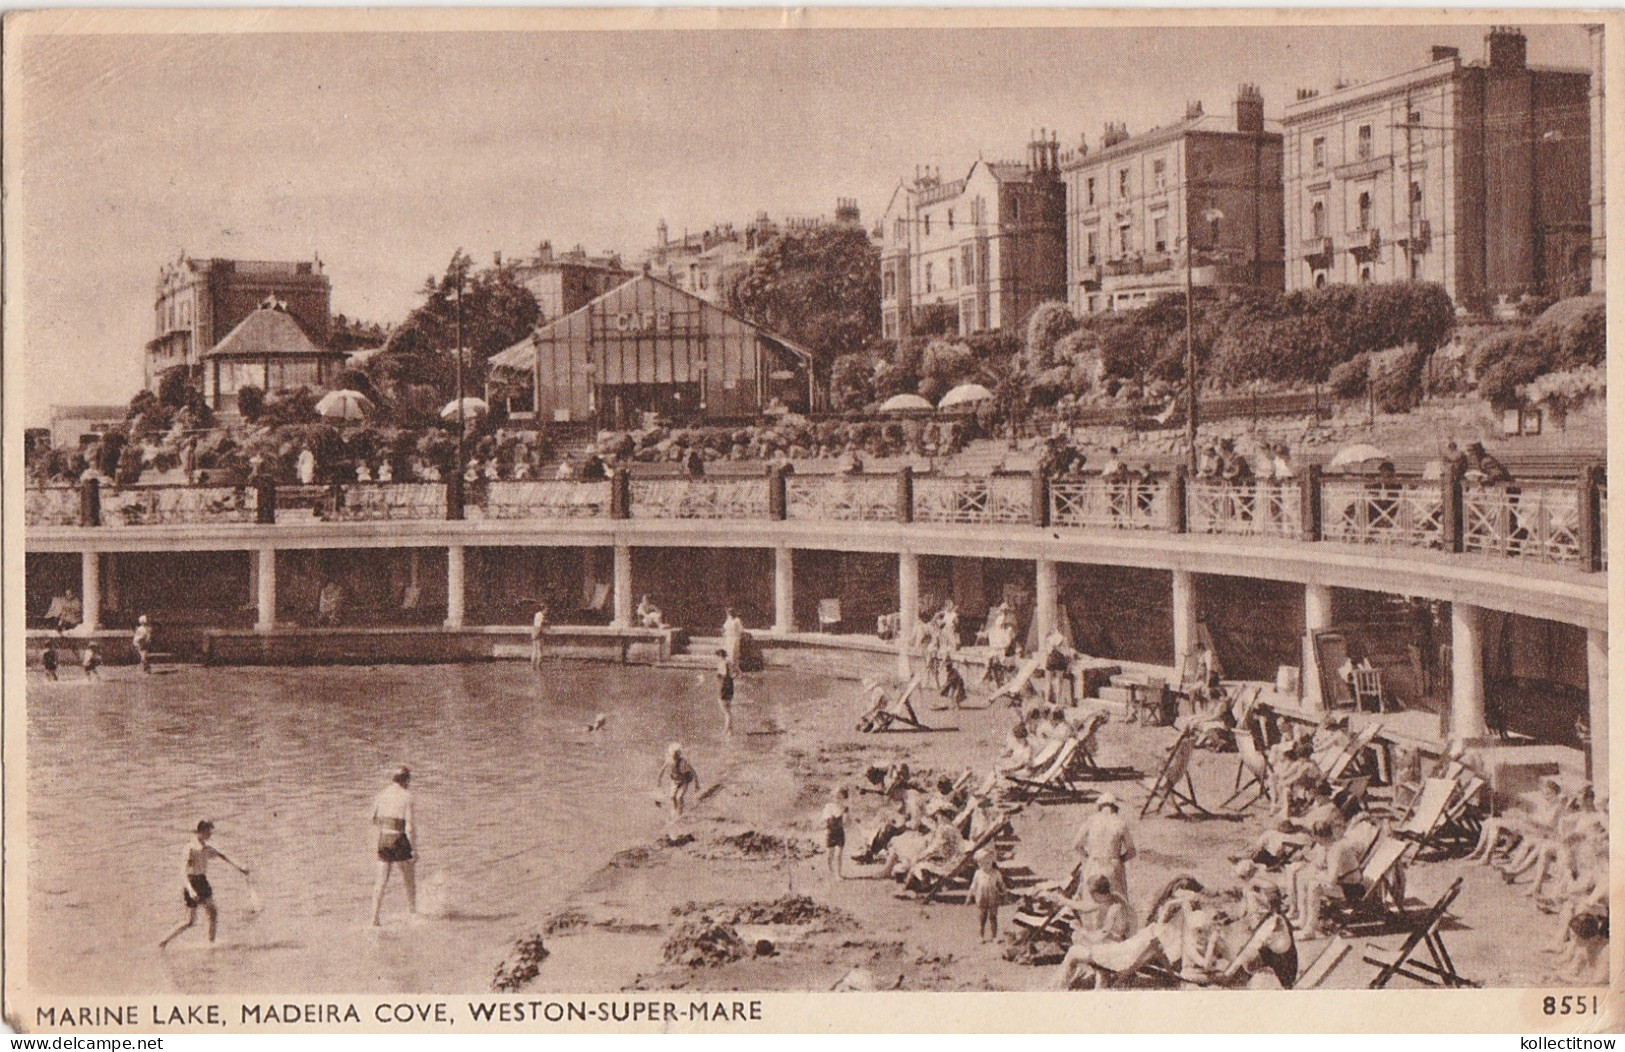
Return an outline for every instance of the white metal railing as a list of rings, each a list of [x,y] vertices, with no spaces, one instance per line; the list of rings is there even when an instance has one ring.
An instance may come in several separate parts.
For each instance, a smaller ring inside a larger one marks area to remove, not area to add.
[[[630,513],[633,518],[690,519],[765,519],[770,513],[769,480],[765,477],[717,480],[692,478],[633,480]]]
[[[1165,530],[1169,528],[1168,504],[1170,487],[1163,481],[1111,482],[1096,478],[1078,482],[1054,482],[1050,484],[1050,519],[1052,525],[1072,527],[1149,530]]]
[[[1357,544],[1373,544],[1433,548],[1444,548],[1444,499],[1440,483],[1410,480],[1396,480],[1391,482],[1326,479],[1321,483],[1322,539]]]
[[[484,508],[488,518],[533,518],[537,519],[600,518],[609,516],[611,497],[611,483],[604,481],[573,482],[569,481],[535,480],[531,481],[493,481],[488,484]]]
[[[1242,482],[1194,480],[1187,485],[1186,509],[1188,532],[1195,533],[1272,536],[1297,539],[1303,535],[1301,483],[1295,479],[1283,480],[1249,480]]]
[[[72,487],[56,487],[32,488],[24,490],[24,518],[26,526],[77,526],[80,522],[80,492]]]
[[[442,483],[407,482],[367,483],[360,482],[344,484],[342,501],[332,510],[335,518],[353,520],[421,520],[444,519],[446,515],[446,486]]]
[[[1032,520],[1033,484],[1029,476],[992,476],[987,478],[967,477],[917,477],[913,484],[913,520],[919,522],[979,524],[1029,524]]]
[[[786,514],[792,519],[850,521],[897,521],[898,484],[896,476],[792,476],[786,478]]]
[[[251,487],[205,486],[160,486],[150,487],[102,488],[100,494],[100,517],[102,525],[114,527],[142,525],[196,524],[216,522],[253,522],[257,506],[257,491]]]
[[[1462,529],[1463,551],[1557,563],[1576,563],[1582,561],[1580,490],[1577,485],[1518,484],[1489,486],[1466,485],[1462,494]]]

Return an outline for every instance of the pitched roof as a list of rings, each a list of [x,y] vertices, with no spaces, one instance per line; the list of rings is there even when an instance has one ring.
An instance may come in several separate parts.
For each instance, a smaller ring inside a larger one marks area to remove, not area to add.
[[[342,352],[323,349],[310,340],[294,317],[279,307],[263,306],[250,314],[204,355],[208,358],[233,357],[259,358],[293,356],[342,356]]]

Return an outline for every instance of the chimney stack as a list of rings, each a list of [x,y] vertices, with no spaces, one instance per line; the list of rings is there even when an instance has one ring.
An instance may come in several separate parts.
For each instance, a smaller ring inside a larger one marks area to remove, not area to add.
[[[1185,117],[1186,121],[1198,119],[1204,115],[1204,107],[1200,100],[1186,102]]]
[[[1461,51],[1455,47],[1434,45],[1431,50],[1431,62],[1440,62],[1459,59]]]
[[[1256,84],[1244,83],[1239,86],[1235,104],[1236,128],[1239,133],[1260,134],[1264,131],[1264,101],[1260,90]]]
[[[1527,39],[1522,32],[1515,27],[1507,26],[1495,26],[1487,37],[1488,63],[1491,70],[1524,70],[1527,65]]]

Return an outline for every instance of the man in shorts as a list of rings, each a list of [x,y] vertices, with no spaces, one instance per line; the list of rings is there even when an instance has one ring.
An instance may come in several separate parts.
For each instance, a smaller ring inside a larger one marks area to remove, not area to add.
[[[409,790],[411,772],[403,765],[393,775],[391,781],[375,798],[371,821],[375,828],[378,865],[373,901],[372,924],[379,927],[382,901],[391,871],[399,865],[406,892],[409,911],[416,914],[415,881],[415,849],[413,845],[417,838],[413,809],[413,798]]]
[[[207,873],[207,865],[210,859],[217,858],[236,869],[246,877],[250,871],[227,858],[222,852],[208,844],[213,828],[212,822],[201,820],[195,828],[195,841],[187,844],[183,856],[183,901],[188,911],[188,918],[159,942],[160,950],[181,933],[195,924],[199,907],[203,909],[207,917],[207,934],[209,943],[215,942],[218,915]]]

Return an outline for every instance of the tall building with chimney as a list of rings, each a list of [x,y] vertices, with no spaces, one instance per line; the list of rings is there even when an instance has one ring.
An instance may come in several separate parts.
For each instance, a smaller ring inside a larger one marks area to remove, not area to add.
[[[145,347],[144,369],[146,386],[154,389],[162,372],[176,365],[185,365],[195,378],[201,379],[204,355],[269,299],[280,302],[315,346],[326,347],[331,334],[331,285],[320,260],[290,262],[191,258],[183,254],[161,268],[155,295],[155,336]]]
[[[1066,185],[1067,301],[1075,314],[1140,307],[1165,294],[1183,290],[1187,277],[1199,286],[1238,284],[1280,289],[1282,285],[1282,135],[1266,129],[1262,94],[1248,83],[1238,89],[1233,122],[1205,113],[1201,102],[1189,104],[1183,121],[1131,137],[1125,124],[1109,123],[1094,153],[1085,143],[1060,161]],[[1188,262],[1185,255],[1188,242],[1195,248]]]
[[[1042,132],[1029,145],[1026,163],[977,160],[962,179],[944,181],[936,171],[917,171],[913,181],[896,187],[881,222],[882,336],[897,340],[920,331],[950,331],[965,335],[983,331],[1019,330],[1038,303],[1065,297],[1065,188],[1061,180],[1058,141]]]
[[[656,243],[642,255],[645,272],[716,305],[727,306],[728,290],[748,272],[758,253],[779,235],[835,226],[861,227],[861,217],[856,198],[838,198],[833,221],[826,216],[791,215],[776,221],[764,210],[742,228],[730,223],[719,223],[704,231],[672,237],[665,219],[658,221]]]
[[[1583,293],[1591,282],[1590,78],[1586,71],[1530,67],[1525,36],[1512,27],[1495,27],[1488,35],[1485,61],[1466,63],[1456,48],[1434,47],[1428,64],[1365,84],[1341,85],[1325,93],[1301,89],[1284,114],[1285,153],[1287,288],[1302,289],[1333,283],[1415,280],[1441,283],[1460,309],[1479,313],[1529,297]]]
[[[623,267],[619,253],[591,257],[580,244],[568,251],[556,254],[550,241],[543,241],[533,257],[513,263],[515,278],[535,295],[539,308],[539,324],[570,313],[632,277],[632,272]]]

